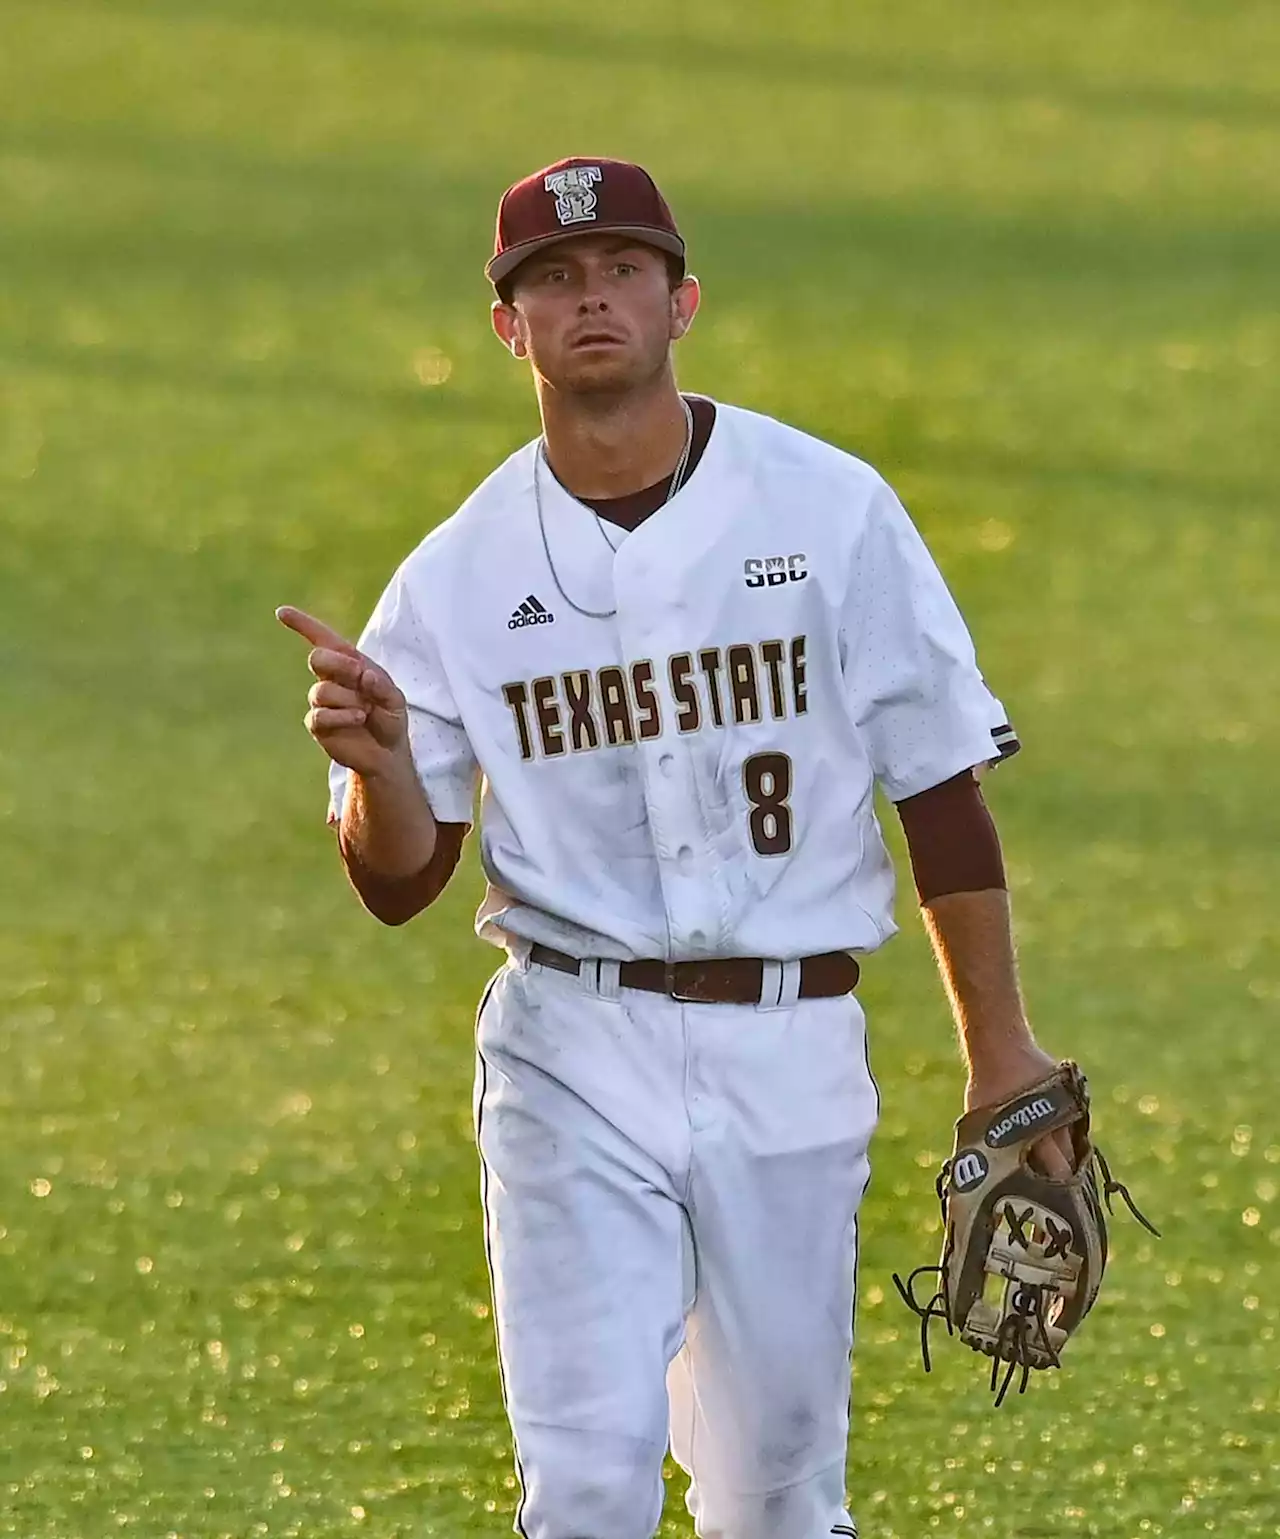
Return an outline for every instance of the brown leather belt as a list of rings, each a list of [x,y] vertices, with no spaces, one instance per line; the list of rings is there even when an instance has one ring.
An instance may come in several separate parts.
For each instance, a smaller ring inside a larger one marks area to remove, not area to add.
[[[679,1001],[701,1003],[778,1004],[779,998],[761,998],[766,985],[766,962],[760,958],[718,958],[667,963],[653,958],[619,963],[619,986],[664,994]],[[859,964],[846,952],[831,952],[800,958],[799,998],[832,997],[852,992],[859,980]],[[581,977],[583,966],[596,969],[596,959],[585,962],[537,942],[530,950],[530,961]],[[775,963],[777,979],[772,988],[782,990],[781,967]]]

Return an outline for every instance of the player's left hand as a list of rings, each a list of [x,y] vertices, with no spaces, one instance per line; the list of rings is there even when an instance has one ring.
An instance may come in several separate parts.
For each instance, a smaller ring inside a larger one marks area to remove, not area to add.
[[[1058,1069],[1058,1061],[1042,1049],[1028,1035],[991,1048],[980,1062],[972,1064],[965,1094],[965,1110],[1003,1104],[1023,1090],[1039,1083]],[[1055,1180],[1069,1180],[1074,1171],[1074,1153],[1069,1129],[1060,1129],[1038,1141],[1030,1150],[1030,1158],[1043,1174]]]

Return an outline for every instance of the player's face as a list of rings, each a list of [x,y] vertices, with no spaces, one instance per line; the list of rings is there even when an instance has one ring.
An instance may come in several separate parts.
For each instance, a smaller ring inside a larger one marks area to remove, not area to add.
[[[664,255],[652,247],[614,236],[581,236],[567,239],[528,259],[517,271],[510,305],[495,305],[494,328],[518,357],[529,357],[536,374],[551,388],[574,395],[621,394],[649,383],[667,368],[670,344],[686,330],[696,303],[696,287],[690,279],[673,290]]]

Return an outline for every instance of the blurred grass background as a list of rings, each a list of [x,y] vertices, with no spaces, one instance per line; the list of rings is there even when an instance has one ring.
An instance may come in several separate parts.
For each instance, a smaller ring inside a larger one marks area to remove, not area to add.
[[[680,358],[684,385],[781,416],[869,458],[903,491],[972,621],[989,679],[1013,711],[1027,750],[991,789],[1015,885],[1026,985],[1042,1038],[1090,1068],[1104,1147],[1166,1232],[1159,1244],[1120,1222],[1109,1292],[1059,1375],[995,1418],[976,1362],[952,1349],[926,1384],[888,1273],[930,1258],[938,1242],[930,1189],[960,1091],[945,1011],[906,895],[903,934],[865,973],[885,1114],[866,1219],[851,1488],[869,1539],[1280,1535],[1280,1116],[1276,1115],[1278,624],[1280,13],[1269,3],[1133,0],[1047,4],[727,0],[606,8],[580,0],[0,0],[0,1031],[0,1417],[0,1532],[21,1536],[488,1535],[508,1531],[515,1495],[492,1348],[469,1121],[471,1011],[495,956],[470,937],[474,868],[410,931],[383,933],[345,891],[323,825],[323,766],[302,731],[304,659],[271,610],[291,600],[355,631],[399,557],[537,424],[526,379],[489,339],[482,274],[496,198],[507,181],[564,153],[624,154],[652,167],[687,230],[707,304]],[[675,1481],[664,1535],[687,1534]]]

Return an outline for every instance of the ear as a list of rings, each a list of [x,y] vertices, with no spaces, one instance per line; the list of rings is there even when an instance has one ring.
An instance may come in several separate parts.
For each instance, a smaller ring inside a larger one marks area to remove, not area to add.
[[[517,310],[496,298],[491,307],[491,318],[494,332],[516,359],[525,359],[528,353],[527,342],[523,321]]]
[[[694,275],[687,275],[671,293],[671,340],[678,340],[686,334],[691,326],[700,304],[700,283]]]

